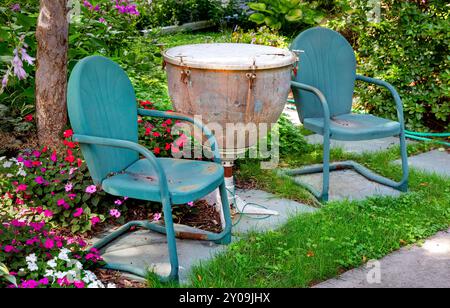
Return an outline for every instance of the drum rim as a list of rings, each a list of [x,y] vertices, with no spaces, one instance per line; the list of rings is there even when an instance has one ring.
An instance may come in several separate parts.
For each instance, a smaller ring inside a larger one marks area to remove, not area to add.
[[[283,68],[292,66],[298,61],[297,55],[291,51],[285,49],[262,45],[235,43],[214,43],[210,44],[193,44],[177,46],[164,51],[163,50],[163,55],[165,62],[176,66],[209,70],[225,70],[238,71],[261,70]],[[268,63],[264,64],[256,63],[256,66],[245,64],[236,64],[216,63],[200,62],[191,58],[183,59],[183,63],[180,56],[175,56],[168,54],[177,48],[194,46],[196,47],[206,45],[210,46],[214,45],[219,46],[228,46],[232,45],[239,46],[256,46],[263,47],[277,51],[281,51],[286,55],[276,63]]]

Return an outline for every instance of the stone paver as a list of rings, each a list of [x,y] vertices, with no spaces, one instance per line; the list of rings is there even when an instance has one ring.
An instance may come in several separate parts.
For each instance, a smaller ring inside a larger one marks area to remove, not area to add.
[[[104,250],[103,256],[107,262],[130,264],[143,268],[150,268],[160,275],[167,275],[170,270],[170,266],[168,257],[167,242],[165,236],[157,233],[145,230],[130,233],[120,238],[108,246]],[[252,219],[247,216],[243,216],[239,223],[233,230],[233,240],[238,239],[238,236],[253,230],[262,231],[276,229],[285,223],[291,215],[298,213],[311,212],[315,211],[316,209],[293,201],[277,198],[273,195],[262,191],[246,191],[238,190],[237,194],[247,202],[257,203],[274,210],[279,211],[280,215],[261,220]],[[201,241],[181,240],[177,239],[177,247],[179,256],[180,268],[180,279],[183,283],[187,280],[191,269],[194,265],[211,258],[226,247],[209,242]],[[236,222],[238,217],[234,217]]]
[[[417,169],[428,172],[438,174],[438,175],[450,177],[450,154],[446,151],[435,150],[415,156],[409,157],[408,161],[410,166]],[[401,163],[398,159],[397,163]]]
[[[400,195],[400,192],[391,188],[371,181],[360,175],[356,172],[352,170],[344,170],[340,171],[334,171],[330,173],[330,182],[329,199],[330,201],[347,199],[352,200],[361,200],[371,196],[396,196]],[[313,186],[317,190],[321,191],[322,185],[322,173],[310,174],[296,177],[303,182]]]
[[[361,154],[365,152],[372,153],[374,152],[386,150],[395,145],[399,144],[399,137],[388,137],[388,138],[360,141],[347,141],[331,140],[331,148],[340,148],[349,153]],[[308,143],[313,144],[323,144],[323,136],[315,134],[304,137]],[[407,142],[412,142],[411,140]]]
[[[256,190],[237,190],[237,194],[246,202],[256,203],[257,204],[265,207],[265,208],[279,212],[280,216],[271,216],[265,219],[251,219],[259,217],[257,216],[244,215],[241,219],[238,225],[233,228],[233,233],[236,234],[244,233],[252,231],[264,231],[273,230],[285,224],[290,217],[303,213],[312,213],[318,209],[290,200],[277,198],[273,195],[264,191]]]
[[[353,270],[347,272],[337,278],[329,280],[315,286],[317,288],[450,288],[450,230],[448,231],[439,233],[425,242],[422,246],[414,246],[411,248],[404,248],[387,256],[379,261],[380,274],[378,283],[374,283],[376,264],[372,263],[368,266]]]

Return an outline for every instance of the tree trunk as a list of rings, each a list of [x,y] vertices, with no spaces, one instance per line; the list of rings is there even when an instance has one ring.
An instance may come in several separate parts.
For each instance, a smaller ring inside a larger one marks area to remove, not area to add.
[[[36,88],[36,114],[39,144],[42,146],[49,146],[53,147],[58,146],[61,142],[62,136],[62,132],[67,122],[66,93],[67,83],[68,41],[68,32],[69,26],[67,18],[67,0],[40,0],[40,13],[36,32],[37,44],[38,42],[37,55]]]

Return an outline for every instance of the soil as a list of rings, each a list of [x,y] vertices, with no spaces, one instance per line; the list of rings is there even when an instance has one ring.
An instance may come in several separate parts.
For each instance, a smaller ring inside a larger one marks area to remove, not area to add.
[[[117,288],[145,288],[147,287],[146,283],[141,282],[129,279],[130,278],[125,277],[119,272],[109,270],[97,269],[93,271],[99,279],[104,283],[108,284],[109,283],[113,283],[115,284]]]
[[[8,157],[15,157],[21,151],[27,149],[34,149],[38,147],[38,141],[37,136],[35,132],[31,132],[30,134],[25,135],[21,134],[17,134],[9,132],[4,132],[0,130],[0,156],[6,155]]]

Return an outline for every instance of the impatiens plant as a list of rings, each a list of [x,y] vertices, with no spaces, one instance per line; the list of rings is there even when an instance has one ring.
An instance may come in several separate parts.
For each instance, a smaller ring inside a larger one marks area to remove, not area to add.
[[[96,288],[106,287],[97,278],[91,270],[103,265],[102,259],[96,249],[85,250],[86,244],[81,238],[66,238],[50,231],[44,222],[28,222],[24,220],[13,220],[9,222],[3,222],[0,226],[0,262],[8,265],[8,280],[0,281],[0,287],[39,288],[45,287]]]
[[[69,130],[64,133],[66,138],[64,142],[65,148],[63,152],[58,153],[47,148],[31,151],[25,151],[17,157],[9,160],[3,159],[0,163],[0,168],[8,181],[7,185],[0,186],[0,193],[5,208],[9,209],[10,216],[21,217],[27,216],[31,220],[46,220],[64,228],[70,228],[71,232],[85,232],[91,229],[93,225],[105,219],[100,213],[101,200],[105,198],[105,194],[99,190],[93,185],[85,164],[80,157],[78,145],[71,140],[73,132]]]

